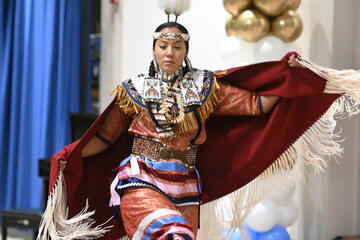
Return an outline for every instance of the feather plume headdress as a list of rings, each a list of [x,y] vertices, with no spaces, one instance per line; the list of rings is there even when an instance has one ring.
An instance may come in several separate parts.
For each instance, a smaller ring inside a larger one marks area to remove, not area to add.
[[[174,14],[176,18],[175,19],[175,23],[177,20],[178,16],[179,16],[190,8],[190,0],[158,0],[158,4],[161,9],[164,9],[165,12],[168,16],[168,22],[171,14]]]

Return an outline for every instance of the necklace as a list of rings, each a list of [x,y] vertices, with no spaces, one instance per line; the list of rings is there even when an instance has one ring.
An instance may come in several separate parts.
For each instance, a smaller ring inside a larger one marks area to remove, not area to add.
[[[162,98],[160,107],[160,111],[165,117],[166,121],[170,124],[177,124],[185,120],[185,115],[184,106],[182,101],[181,92],[179,85],[182,79],[181,69],[180,72],[177,72],[178,74],[174,83],[170,82],[175,78],[171,78],[176,76],[172,75],[166,75],[167,80],[166,78],[165,80],[168,84],[168,88],[166,88],[166,84],[163,83],[164,79],[164,74],[160,75],[162,76],[161,87],[162,95],[161,93]],[[172,106],[173,107],[170,107],[168,99],[169,95],[171,99],[171,101],[174,97],[175,94],[175,101]],[[178,112],[175,106],[176,103],[178,107]]]
[[[185,117],[184,108],[182,101],[181,92],[179,88],[179,80],[181,77],[179,76],[172,87],[170,82],[167,91],[165,91],[166,87],[165,84],[162,84],[162,99],[161,103],[160,108],[161,113],[165,115],[166,121],[170,124],[177,124],[183,121]],[[167,99],[170,94],[171,98],[173,98],[174,97],[171,91],[172,88],[174,91],[175,98],[175,102],[171,108],[170,107]],[[176,103],[178,107],[178,112],[175,106]]]

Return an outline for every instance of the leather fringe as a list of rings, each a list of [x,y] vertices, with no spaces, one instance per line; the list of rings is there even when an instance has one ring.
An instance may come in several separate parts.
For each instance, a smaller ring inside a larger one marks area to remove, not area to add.
[[[142,118],[143,114],[147,114],[147,109],[143,107],[138,105],[128,94],[122,83],[115,88],[111,91],[111,95],[116,97],[117,101],[116,102],[125,114],[134,118],[135,119]],[[219,87],[214,76],[213,84],[207,99],[198,109],[199,114],[201,121],[205,121],[209,116],[215,109],[218,103],[218,99],[214,91],[219,88]],[[181,133],[198,128],[198,124],[197,123],[196,118],[193,112],[190,112],[185,114],[184,120],[176,125],[176,131]]]
[[[111,96],[115,96],[117,100],[116,103],[123,111],[126,115],[134,117],[134,116],[138,116],[141,111],[145,111],[147,110],[140,107],[140,109],[137,105],[131,98],[127,93],[127,92],[122,84],[120,84],[111,91]]]

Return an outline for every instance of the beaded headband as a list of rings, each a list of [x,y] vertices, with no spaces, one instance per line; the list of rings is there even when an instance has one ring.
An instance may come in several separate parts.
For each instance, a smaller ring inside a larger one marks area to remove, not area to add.
[[[190,35],[189,34],[179,33],[169,33],[159,32],[155,32],[153,35],[153,39],[163,39],[180,40],[189,41],[190,37]]]

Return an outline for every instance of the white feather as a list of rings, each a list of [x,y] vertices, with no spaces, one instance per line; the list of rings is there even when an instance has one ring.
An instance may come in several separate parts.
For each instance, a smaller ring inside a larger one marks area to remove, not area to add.
[[[190,9],[190,0],[158,0],[158,4],[160,8],[165,10],[165,12],[169,14],[173,14],[177,16],[181,15],[184,12]]]

